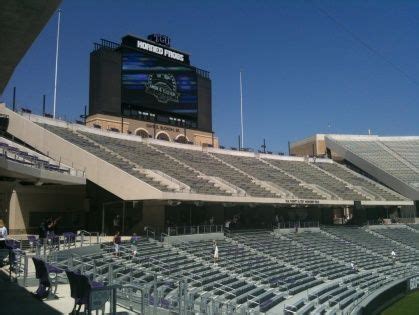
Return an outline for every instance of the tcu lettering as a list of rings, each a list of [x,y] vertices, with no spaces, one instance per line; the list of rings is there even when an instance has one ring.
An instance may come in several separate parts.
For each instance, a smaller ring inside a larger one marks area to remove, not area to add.
[[[159,44],[170,47],[170,43],[171,41],[169,37],[165,35],[159,34],[152,34],[148,36],[148,40],[149,39]]]

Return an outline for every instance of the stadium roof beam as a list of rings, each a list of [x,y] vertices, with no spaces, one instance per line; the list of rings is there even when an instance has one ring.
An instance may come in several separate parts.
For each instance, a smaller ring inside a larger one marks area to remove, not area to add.
[[[0,28],[1,32],[0,43],[1,50],[0,51],[0,93],[1,95],[14,71],[16,67],[55,11],[61,2],[61,0],[2,0],[0,3]]]

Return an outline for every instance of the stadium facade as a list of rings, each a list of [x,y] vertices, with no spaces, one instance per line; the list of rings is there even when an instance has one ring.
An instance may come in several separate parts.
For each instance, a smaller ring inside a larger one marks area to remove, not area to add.
[[[75,175],[82,174],[86,181],[84,196],[85,202],[85,216],[80,222],[86,223],[89,228],[109,232],[112,218],[119,213],[126,223],[125,232],[141,231],[146,225],[161,229],[165,228],[168,223],[177,225],[203,223],[213,217],[220,223],[238,213],[248,218],[247,227],[269,226],[276,214],[287,220],[306,220],[334,223],[345,218],[360,222],[398,212],[403,216],[413,204],[411,200],[378,183],[371,180],[329,159],[312,159],[218,149],[187,144],[182,144],[92,128],[31,114],[14,112],[2,105],[0,112],[9,118],[7,136],[16,139],[68,169]],[[29,218],[34,209],[29,207],[25,209],[15,209],[22,218]],[[11,227],[17,230],[36,228],[23,221],[21,226]],[[255,216],[261,220],[249,220]]]
[[[121,214],[123,234],[136,232],[147,226],[163,227],[172,224],[199,224],[211,218],[207,229],[189,226],[188,235],[173,236],[161,234],[161,241],[136,235],[116,246],[109,243],[110,238],[97,235],[97,245],[84,246],[86,233],[58,236],[51,233],[44,244],[34,238],[1,240],[9,249],[0,249],[0,263],[8,258],[8,274],[24,287],[38,278],[39,284],[34,296],[53,300],[63,314],[81,304],[90,311],[103,308],[108,300],[110,313],[116,314],[116,305],[143,314],[188,314],[376,314],[406,293],[418,289],[418,224],[402,224],[338,227],[343,223],[363,223],[370,218],[409,215],[417,186],[418,138],[321,135],[291,146],[294,151],[300,146],[302,157],[283,156],[217,149],[213,142],[180,140],[175,134],[161,138],[154,132],[158,121],[164,128],[179,123],[191,123],[191,132],[212,132],[208,126],[200,123],[199,114],[175,114],[153,106],[178,97],[170,87],[174,86],[173,76],[148,70],[146,88],[160,102],[135,104],[132,100],[145,100],[145,92],[128,92],[130,102],[121,102],[121,113],[98,113],[92,104],[91,123],[84,126],[8,109],[4,104],[0,104],[0,218],[5,218],[12,234],[29,232],[47,217],[54,217],[67,232],[79,228],[106,232],[117,214]],[[219,223],[238,215],[241,227],[270,226],[274,216],[293,221],[317,220],[330,226],[301,225],[302,230],[278,229],[278,223],[269,231],[221,231]],[[188,63],[188,55],[170,48],[170,39],[156,35],[151,42],[135,38],[137,48],[183,63]],[[134,125],[147,119],[138,115],[147,111],[155,115],[153,133],[137,132]],[[27,305],[13,289],[13,300],[23,302],[7,304],[8,310],[22,312]],[[34,299],[28,304],[33,312],[40,303]],[[64,270],[70,284],[60,284]],[[215,256],[214,245],[219,246],[221,258]],[[371,179],[373,173],[385,185]],[[74,301],[68,302],[70,286]],[[102,48],[100,54],[115,51]],[[49,1],[36,1],[38,7]],[[60,303],[54,301],[58,292]]]

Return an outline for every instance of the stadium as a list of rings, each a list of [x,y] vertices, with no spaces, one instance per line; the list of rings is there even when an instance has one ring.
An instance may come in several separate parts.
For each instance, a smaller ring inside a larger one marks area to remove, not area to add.
[[[146,37],[122,33],[120,43],[102,39],[94,43],[90,56],[89,105],[82,121],[67,121],[46,113],[33,113],[29,108],[16,108],[14,104],[0,104],[0,195],[1,199],[0,218],[9,233],[0,237],[0,260],[4,292],[19,287],[36,295],[20,311],[50,314],[68,313],[73,311],[134,314],[378,314],[403,297],[418,290],[419,279],[419,136],[397,136],[318,134],[289,144],[289,155],[242,148],[225,148],[213,129],[212,112],[212,83],[210,73],[193,65],[190,55],[173,47],[169,37],[154,33]],[[55,1],[34,1],[38,6],[3,6],[6,15],[15,17],[1,32],[7,42],[22,38],[6,52],[0,52],[0,92],[4,89],[14,69],[60,4]],[[29,16],[33,19],[30,26],[23,23]]]

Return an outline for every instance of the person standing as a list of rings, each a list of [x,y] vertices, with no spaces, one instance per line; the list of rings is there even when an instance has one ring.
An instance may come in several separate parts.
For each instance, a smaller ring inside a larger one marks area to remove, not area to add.
[[[115,256],[119,256],[119,253],[121,241],[121,237],[119,231],[117,231],[115,235],[113,240],[114,246],[114,252]]]
[[[38,232],[39,240],[41,245],[44,245],[46,236],[47,236],[47,220],[44,219],[41,223],[39,227]]]
[[[217,265],[219,258],[219,252],[217,244],[215,240],[214,239],[213,246],[213,253],[214,265]]]
[[[3,220],[1,218],[0,221],[0,249],[2,249],[6,248],[6,246],[5,242],[7,238],[8,234],[8,232]]]
[[[393,262],[393,266],[396,262],[396,254],[394,250],[394,248],[391,253],[392,260]]]

